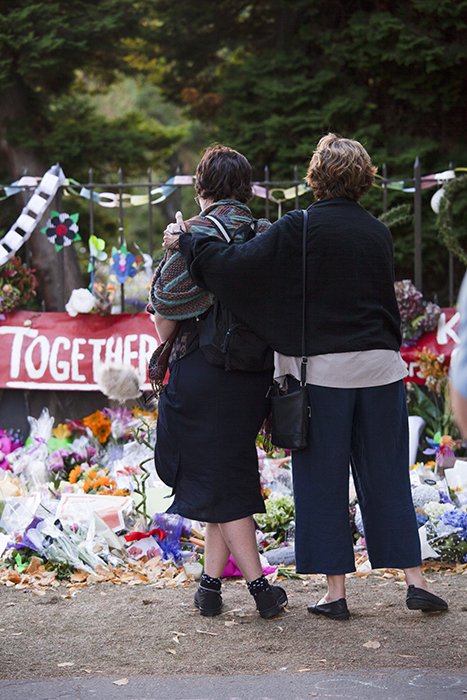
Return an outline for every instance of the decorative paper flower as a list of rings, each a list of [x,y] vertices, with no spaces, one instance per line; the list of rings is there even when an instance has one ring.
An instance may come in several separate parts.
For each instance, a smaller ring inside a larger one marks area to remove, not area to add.
[[[70,316],[74,317],[81,313],[89,313],[96,307],[96,300],[89,290],[85,288],[74,289],[68,302],[65,306],[66,311]]]
[[[100,238],[92,234],[89,238],[89,248],[90,256],[96,259],[96,260],[103,261],[107,259],[107,254],[104,250],[105,246],[105,240]]]
[[[125,244],[123,244],[120,249],[112,248],[112,257],[113,263],[110,269],[111,274],[115,275],[119,284],[124,284],[129,277],[134,277],[137,273],[137,266],[135,256],[130,252],[128,250]]]
[[[65,247],[70,246],[73,242],[81,240],[79,233],[79,228],[77,223],[79,218],[79,213],[70,214],[52,211],[51,216],[45,227],[41,229],[41,233],[47,235],[49,242],[52,243],[57,251]]]

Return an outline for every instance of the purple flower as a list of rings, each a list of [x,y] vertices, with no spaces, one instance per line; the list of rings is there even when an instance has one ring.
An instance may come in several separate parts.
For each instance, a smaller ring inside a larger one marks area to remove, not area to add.
[[[43,539],[40,530],[40,526],[44,521],[36,516],[35,516],[31,522],[26,528],[19,542],[15,545],[15,549],[20,549],[26,547],[41,554],[43,550]]]
[[[467,513],[456,509],[454,509],[442,515],[441,519],[444,524],[449,525],[458,529],[458,535],[463,539],[467,541]]]
[[[447,494],[443,491],[439,491],[439,498],[441,503],[453,503],[452,499],[450,498],[448,494]]]
[[[56,472],[60,471],[64,469],[64,458],[67,454],[68,456],[68,452],[65,448],[61,448],[51,453],[49,457],[47,466],[49,471]]]

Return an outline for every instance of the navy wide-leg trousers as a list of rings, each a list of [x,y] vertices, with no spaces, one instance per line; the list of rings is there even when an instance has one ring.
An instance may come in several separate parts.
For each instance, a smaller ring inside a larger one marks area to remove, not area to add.
[[[408,422],[404,384],[402,380],[391,384],[368,388],[344,389],[307,385],[311,405],[310,440],[306,449],[294,452],[292,458],[294,493],[296,513],[296,536],[295,543],[297,571],[303,573],[343,574],[355,570],[354,555],[349,518],[349,463],[352,469],[357,494],[362,514],[369,558],[373,568],[408,568],[421,565],[420,545],[410,486],[408,455]],[[299,383],[289,378],[289,391],[295,390]]]

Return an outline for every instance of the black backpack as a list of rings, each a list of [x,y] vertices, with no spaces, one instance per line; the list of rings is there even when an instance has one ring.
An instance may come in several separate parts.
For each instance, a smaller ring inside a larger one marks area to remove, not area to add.
[[[219,300],[215,299],[213,304],[198,320],[199,346],[208,362],[213,365],[229,371],[237,370],[251,372],[257,372],[274,368],[274,358],[272,349],[249,328],[243,323]],[[229,245],[238,241],[245,242],[256,236],[257,220],[253,220],[249,223],[239,226],[231,236],[220,219],[211,215],[205,216],[213,223]]]

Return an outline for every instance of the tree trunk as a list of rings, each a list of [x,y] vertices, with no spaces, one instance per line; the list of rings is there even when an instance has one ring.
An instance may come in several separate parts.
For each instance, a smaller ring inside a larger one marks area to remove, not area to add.
[[[72,245],[64,250],[60,257],[46,237],[40,233],[41,223],[40,221],[32,234],[28,244],[31,252],[31,265],[36,271],[39,284],[39,294],[45,305],[47,311],[63,310],[63,306],[74,288],[83,286],[82,277],[76,253]],[[9,141],[8,132],[9,123],[31,120],[34,111],[28,97],[28,91],[19,84],[0,92],[0,154],[6,164],[9,176],[15,180],[26,174],[41,177],[52,163],[43,164],[33,151],[22,149]],[[31,190],[22,195],[21,207],[27,202],[31,195]],[[64,286],[62,291],[61,282],[62,278],[58,261],[63,261],[64,268],[63,273]],[[47,211],[41,221],[46,221],[49,215]]]

